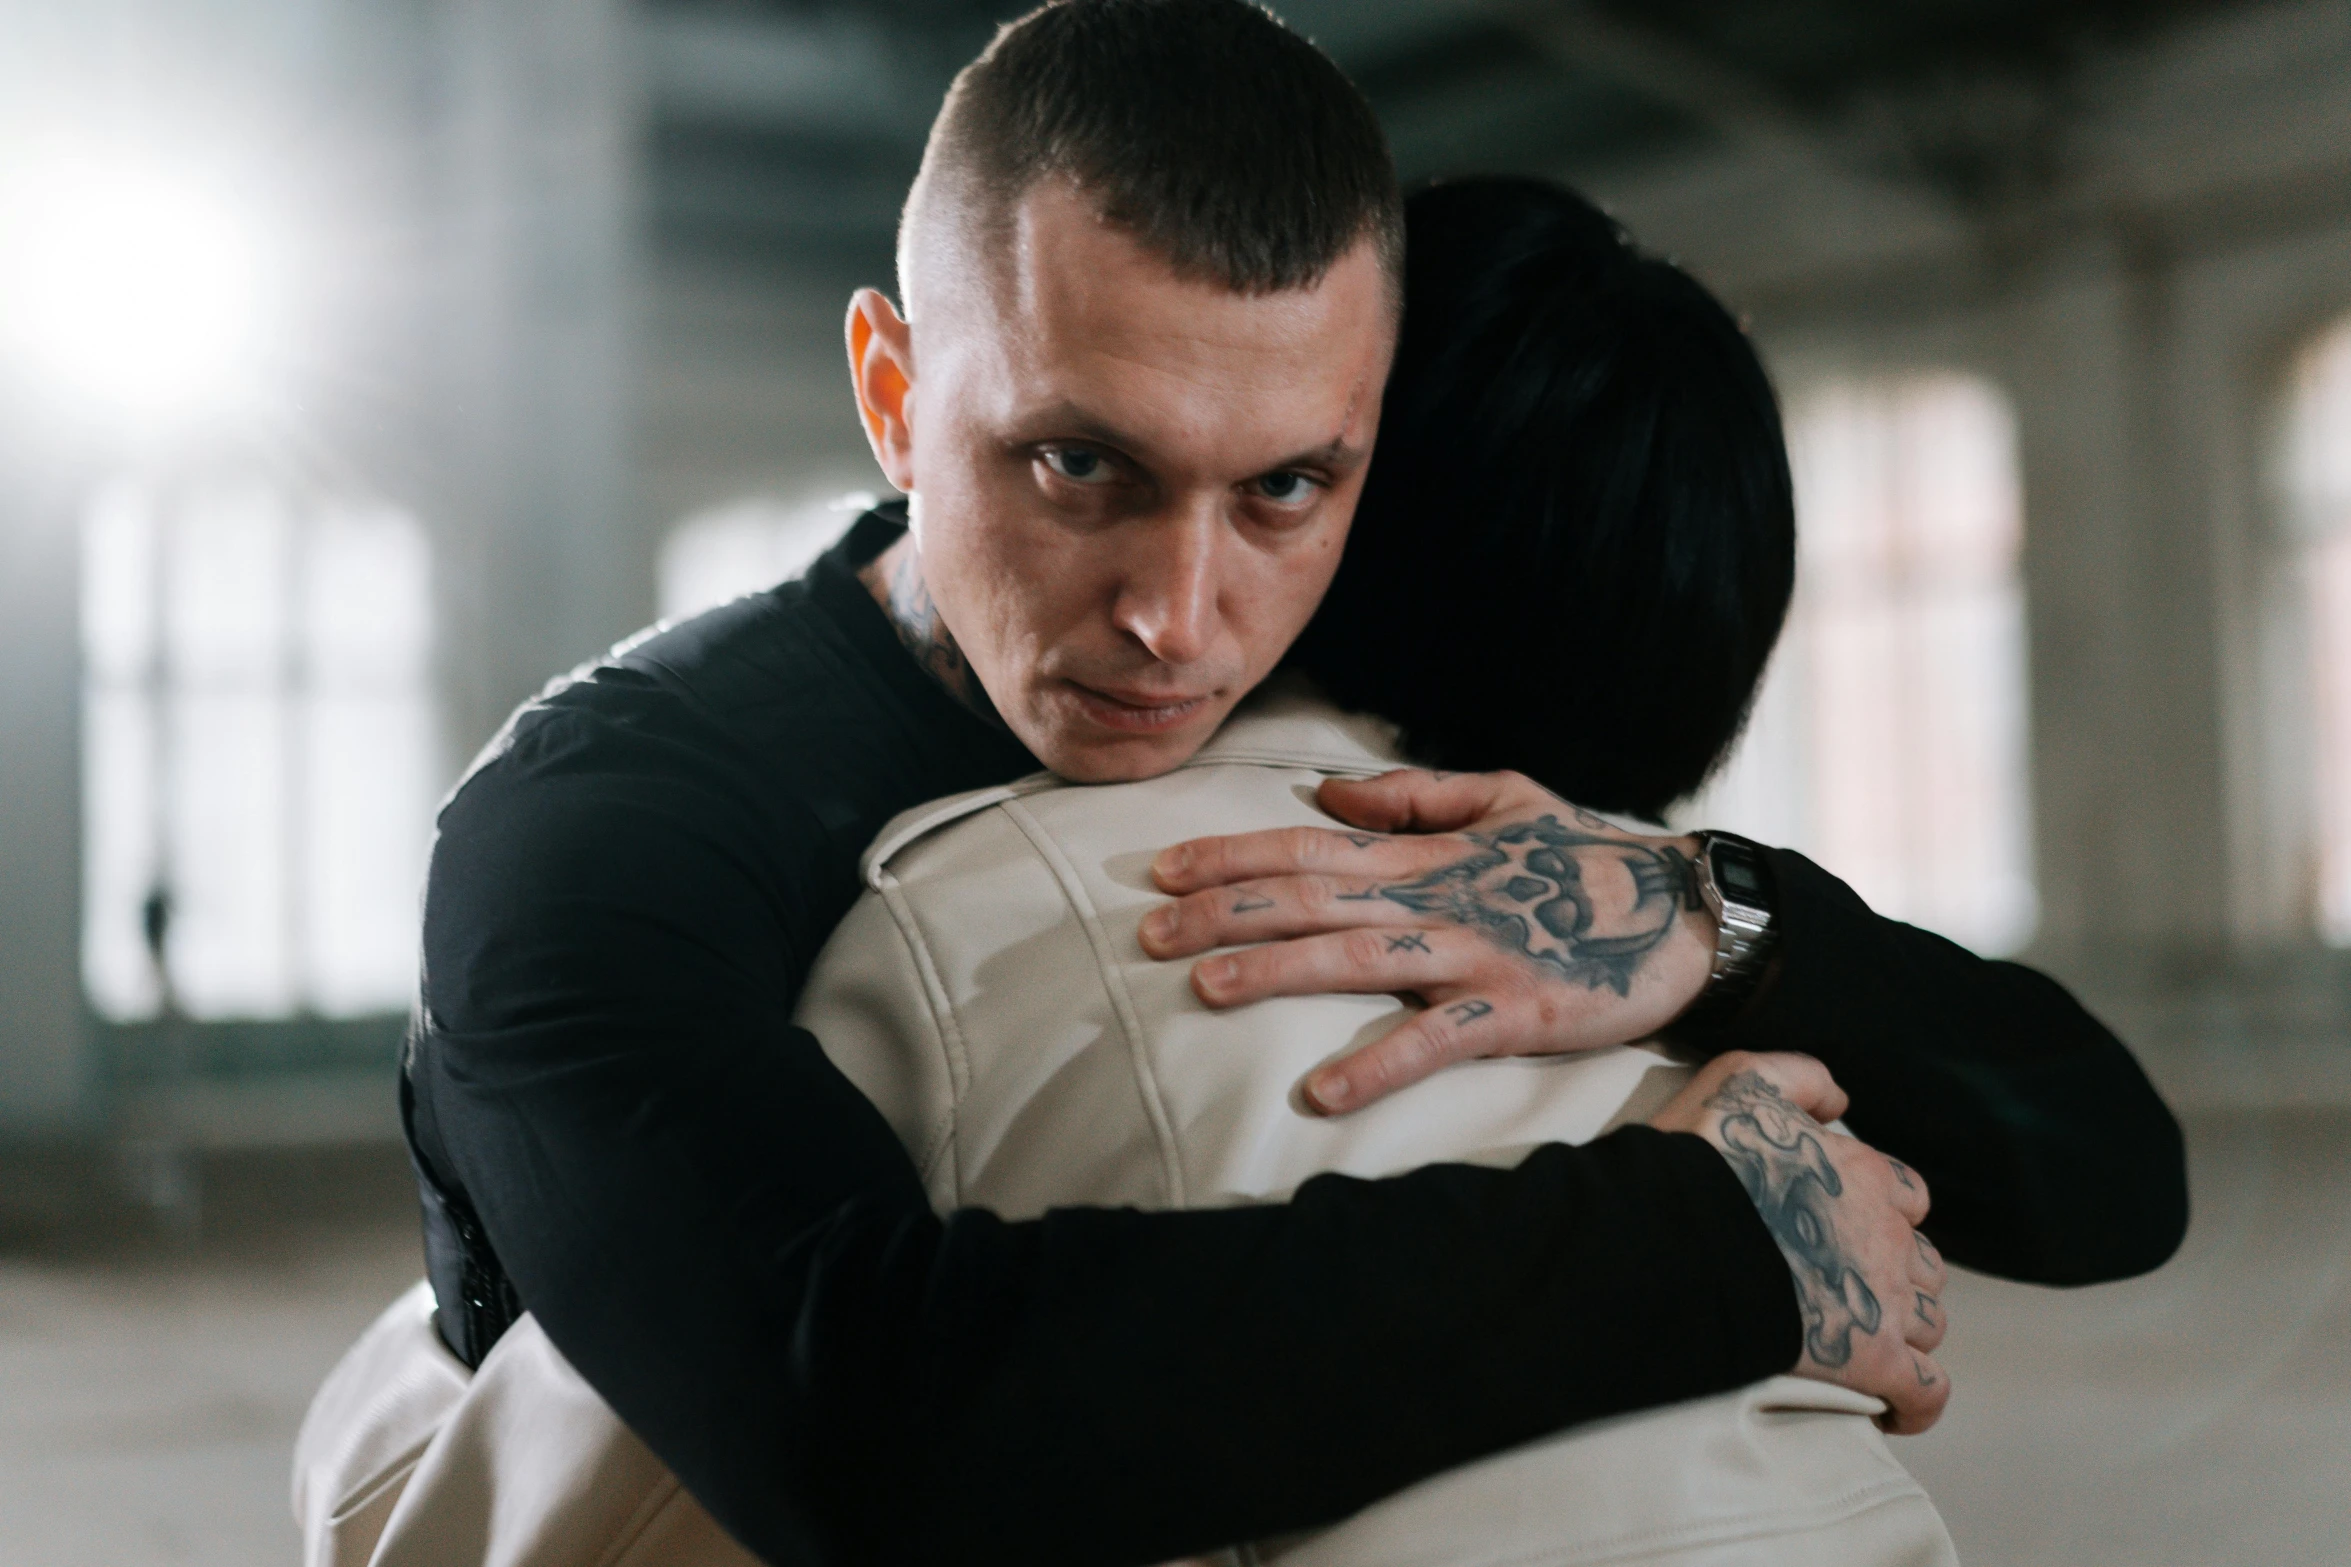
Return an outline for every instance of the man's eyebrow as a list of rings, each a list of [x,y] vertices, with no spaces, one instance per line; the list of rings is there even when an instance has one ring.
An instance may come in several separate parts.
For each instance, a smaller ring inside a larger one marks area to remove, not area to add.
[[[1107,447],[1137,457],[1147,445],[1075,404],[1065,401],[1038,410],[1019,419],[1019,426]],[[1260,470],[1265,473],[1317,468],[1345,473],[1362,464],[1368,457],[1368,449],[1352,445],[1343,433],[1314,448],[1281,458]]]
[[[1132,455],[1141,444],[1132,435],[1109,424],[1075,404],[1065,401],[1038,410],[1021,418],[1017,423],[1024,429],[1050,430],[1054,434],[1114,448]]]
[[[1353,445],[1342,435],[1333,438],[1321,446],[1286,458],[1272,465],[1266,472],[1278,472],[1299,468],[1323,468],[1343,472],[1348,471],[1362,463],[1368,455],[1367,449]]]

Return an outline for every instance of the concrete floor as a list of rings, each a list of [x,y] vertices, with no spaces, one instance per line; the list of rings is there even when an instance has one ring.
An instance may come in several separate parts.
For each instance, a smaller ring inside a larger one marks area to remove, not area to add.
[[[2351,1562],[2351,1112],[2298,1112],[2207,1117],[2191,1123],[2198,1219],[2184,1255],[2154,1279],[2066,1295],[1965,1277],[1951,1288],[1956,1403],[1938,1431],[1898,1447],[1939,1500],[1972,1567],[2209,1567]],[[0,1171],[0,1567],[277,1567],[298,1559],[287,1507],[286,1450],[313,1387],[349,1339],[419,1268],[404,1166],[386,1153],[215,1161],[206,1171],[207,1226],[200,1240],[171,1242],[127,1212],[75,1201],[89,1170]]]

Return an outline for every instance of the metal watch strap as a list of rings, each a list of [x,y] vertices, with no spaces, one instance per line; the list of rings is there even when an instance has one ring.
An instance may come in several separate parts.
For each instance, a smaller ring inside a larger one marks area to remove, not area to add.
[[[1699,894],[1717,921],[1716,949],[1707,987],[1676,1022],[1676,1029],[1713,1027],[1733,1019],[1760,986],[1777,943],[1778,933],[1767,885],[1768,869],[1761,846],[1738,835],[1715,831],[1696,833],[1700,846],[1694,869]],[[1717,875],[1715,860],[1718,846],[1741,852],[1756,867],[1758,885],[1754,893],[1727,892]]]

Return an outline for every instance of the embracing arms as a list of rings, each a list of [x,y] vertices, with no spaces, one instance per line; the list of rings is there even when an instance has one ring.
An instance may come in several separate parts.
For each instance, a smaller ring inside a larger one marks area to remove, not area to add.
[[[2189,1218],[2185,1155],[2177,1122],[2127,1048],[2056,980],[2021,964],[1983,959],[1942,937],[1871,913],[1849,887],[1796,853],[1772,851],[1782,943],[1770,986],[1712,1041],[1716,1048],[1803,1051],[1822,1059],[1853,1099],[1845,1119],[1857,1134],[1905,1158],[1927,1175],[1937,1196],[1929,1231],[1953,1261],[2006,1277],[2057,1285],[2080,1285],[2133,1276],[2161,1266],[2179,1246]]]
[[[1013,1224],[978,1211],[935,1216],[898,1138],[791,1020],[793,953],[828,930],[781,868],[745,857],[727,824],[752,796],[650,770],[550,765],[525,792],[478,778],[446,813],[428,900],[426,1002],[411,1064],[418,1157],[470,1199],[515,1286],[558,1347],[728,1529],[769,1560],[1142,1563],[1332,1520],[1416,1478],[1579,1421],[1745,1384],[1795,1363],[1805,1340],[1783,1244],[1716,1146],[1636,1127],[1582,1149],[1547,1148],[1513,1171],[1444,1166],[1389,1181],[1316,1180],[1288,1204],[1187,1214],[1072,1209]]]
[[[1194,987],[1212,1006],[1317,990],[1417,991],[1431,1004],[1416,1021],[1320,1073],[1308,1090],[1326,1110],[1362,1104],[1456,1060],[1485,1055],[1584,1049],[1646,1037],[1678,1014],[1704,985],[1714,939],[1711,919],[1665,890],[1692,842],[1630,835],[1512,774],[1448,775],[1408,772],[1324,786],[1323,807],[1358,829],[1257,834],[1176,845],[1155,867],[1163,888],[1180,896],[1144,934],[1157,956],[1179,958],[1240,942],[1266,943],[1197,965]],[[1939,937],[1873,914],[1849,889],[1798,855],[1771,850],[1780,932],[1774,968],[1761,995],[1697,1046],[1716,1051],[1800,1052],[1820,1058],[1853,1099],[1845,1118],[1857,1133],[1921,1171],[1937,1194],[1929,1229],[1953,1260],[2010,1277],[2067,1285],[2128,1276],[2160,1265],[2177,1246],[2186,1225],[2185,1167],[2177,1125],[2128,1051],[2057,983],[2019,964],[1986,961]]]

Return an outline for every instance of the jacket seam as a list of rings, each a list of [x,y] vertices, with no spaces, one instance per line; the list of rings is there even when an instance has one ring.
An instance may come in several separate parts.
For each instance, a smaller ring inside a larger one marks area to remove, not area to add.
[[[890,913],[900,939],[915,966],[934,1038],[948,1081],[948,1105],[938,1124],[931,1129],[919,1166],[926,1184],[944,1158],[948,1171],[954,1204],[962,1204],[961,1161],[951,1153],[959,1143],[960,1112],[970,1081],[969,1055],[959,1022],[925,938],[900,882],[885,866],[875,866],[873,884]]]
[[[890,861],[913,846],[957,824],[991,809],[1002,809],[1029,796],[1060,788],[1079,787],[1049,772],[1039,772],[987,790],[977,791],[959,800],[955,807],[925,818],[919,830],[890,836],[886,852],[876,854],[868,850],[864,879],[876,888]],[[1373,778],[1395,769],[1396,764],[1344,759],[1332,754],[1267,748],[1236,747],[1230,750],[1197,754],[1170,770],[1180,772],[1230,765],[1264,766],[1315,772],[1328,777]]]
[[[655,1523],[686,1495],[676,1475],[665,1471],[650,1489],[629,1518],[622,1525],[597,1561],[597,1567],[626,1567]]]
[[[1056,842],[1018,799],[1007,799],[999,807],[1032,844],[1061,887],[1064,896],[1081,923],[1094,950],[1099,976],[1128,1045],[1139,1092],[1160,1148],[1170,1206],[1188,1207],[1187,1186],[1179,1148],[1150,1056],[1138,1012],[1097,911],[1078,874]]]

